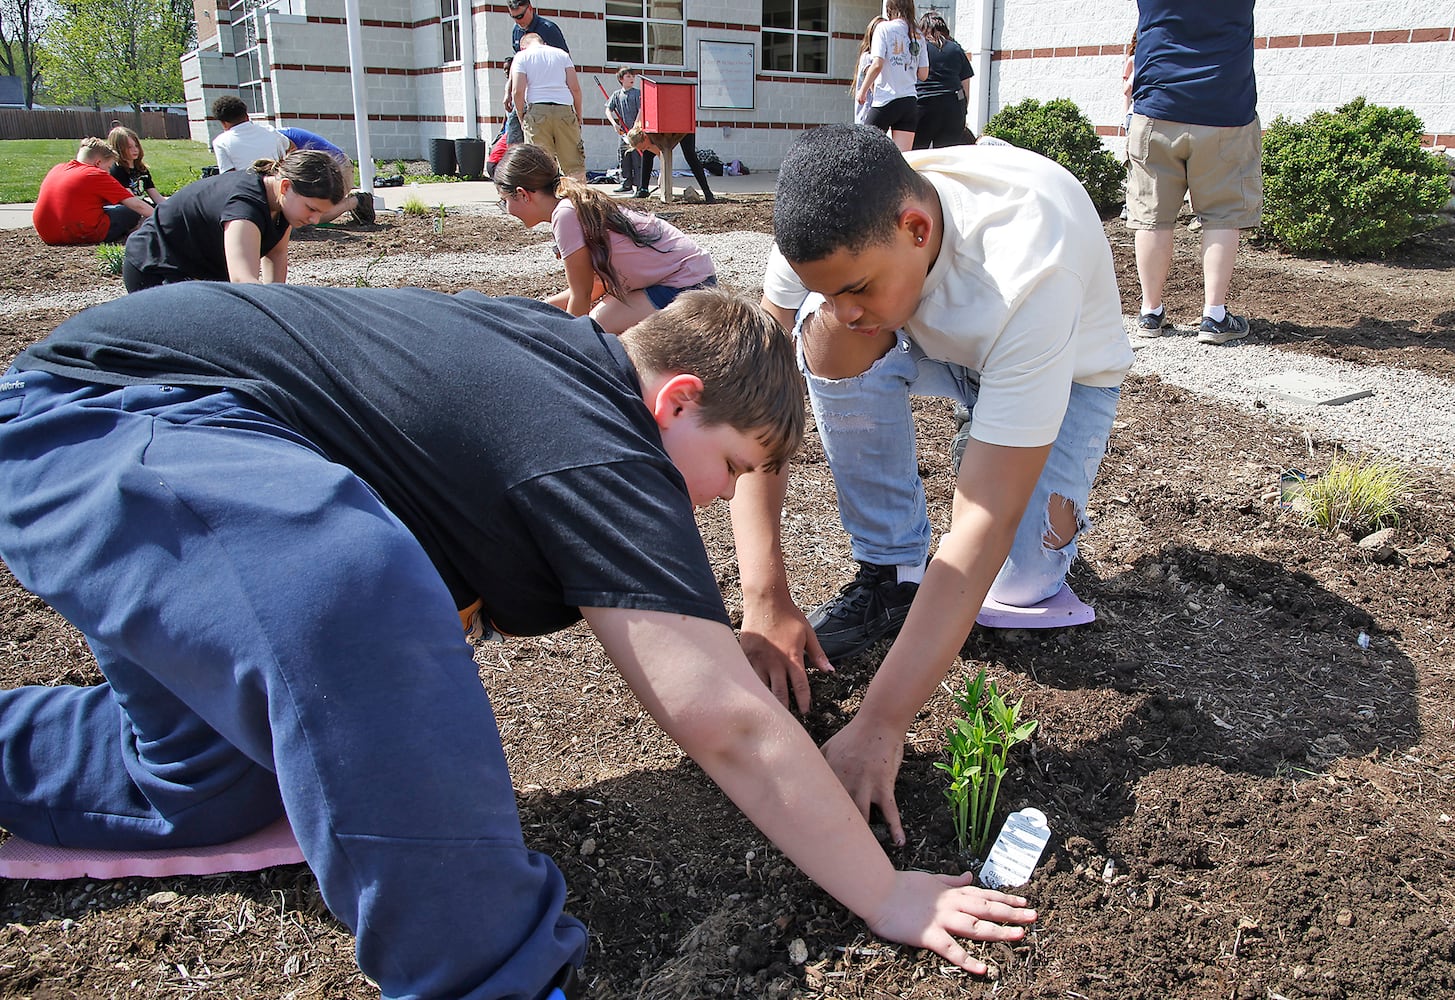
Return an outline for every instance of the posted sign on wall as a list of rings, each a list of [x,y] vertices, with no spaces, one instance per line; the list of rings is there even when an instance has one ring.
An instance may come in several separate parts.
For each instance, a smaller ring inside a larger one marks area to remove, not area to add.
[[[700,108],[753,109],[756,56],[754,43],[745,43],[703,40],[699,42],[699,82]]]

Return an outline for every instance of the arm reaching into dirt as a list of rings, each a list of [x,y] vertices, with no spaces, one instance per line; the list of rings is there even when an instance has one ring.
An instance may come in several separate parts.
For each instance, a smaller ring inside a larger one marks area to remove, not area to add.
[[[991,585],[1007,556],[1020,521],[1051,447],[1017,448],[991,445],[969,439],[955,492],[951,527],[928,566],[903,627],[870,684],[855,718],[824,745],[823,753],[866,819],[876,804],[884,815],[895,845],[906,842],[893,791],[902,757],[904,738],[911,722],[942,680],[968,636]]]
[[[930,949],[967,971],[983,973],[985,965],[967,954],[956,938],[990,941],[1018,940],[1036,916],[1024,899],[971,886],[969,875],[954,877],[896,871],[804,729],[755,679],[730,630],[720,623],[657,612],[608,608],[581,609],[614,664],[655,720],[707,773],[757,827],[804,872],[884,938]]]
[[[795,604],[790,593],[781,547],[781,516],[789,473],[786,465],[777,473],[758,472],[741,477],[731,505],[733,529],[743,591],[744,609],[740,641],[751,667],[783,706],[789,707],[789,690],[801,713],[808,711],[812,700],[806,667],[825,673],[833,670],[803,612]]]

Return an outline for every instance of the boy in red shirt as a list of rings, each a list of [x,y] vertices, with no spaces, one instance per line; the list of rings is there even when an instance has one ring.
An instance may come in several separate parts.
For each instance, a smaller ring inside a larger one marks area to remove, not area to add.
[[[116,153],[101,138],[89,137],[82,140],[76,158],[53,167],[42,182],[32,214],[33,224],[39,236],[49,245],[93,244],[121,242],[146,218],[153,214],[153,206],[133,195],[108,173]]]

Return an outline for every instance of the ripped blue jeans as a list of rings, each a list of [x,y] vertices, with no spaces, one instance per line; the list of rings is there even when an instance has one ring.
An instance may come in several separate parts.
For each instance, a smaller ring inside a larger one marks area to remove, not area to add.
[[[851,538],[854,559],[881,565],[921,565],[928,557],[931,535],[924,489],[919,475],[910,395],[943,397],[961,402],[973,412],[979,389],[977,373],[962,366],[932,359],[901,334],[899,343],[862,375],[836,381],[810,373],[800,345],[798,361],[807,381],[811,406],[835,481],[841,522]],[[1089,492],[1105,452],[1121,388],[1073,384],[1060,430],[1016,533],[1009,555],[990,589],[989,597],[1006,604],[1025,607],[1052,596],[1061,586],[1078,549],[1075,537],[1059,548],[1048,547],[1043,540],[1050,529],[1048,505],[1053,494],[1074,504],[1079,532],[1090,526],[1085,513]]]

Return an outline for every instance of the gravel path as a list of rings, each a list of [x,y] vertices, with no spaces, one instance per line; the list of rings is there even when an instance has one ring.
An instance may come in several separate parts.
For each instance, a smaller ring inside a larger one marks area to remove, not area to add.
[[[1191,328],[1175,328],[1154,341],[1132,337],[1136,352],[1133,374],[1156,374],[1165,381],[1311,433],[1377,454],[1447,472],[1455,471],[1455,384],[1414,372],[1392,367],[1351,364],[1278,350],[1245,342],[1216,347],[1198,344]],[[442,273],[467,283],[473,278],[507,279],[514,276],[542,276],[558,272],[561,266],[547,242],[511,251],[424,255],[392,254],[377,260],[368,256],[322,261],[297,260],[290,267],[290,279],[303,284],[353,285],[362,277],[376,287],[422,283]],[[694,234],[694,238],[714,257],[722,284],[757,296],[771,237],[758,233]],[[1295,404],[1255,386],[1258,379],[1290,371],[1374,390],[1373,396],[1334,406]],[[119,285],[107,285],[92,292],[45,296],[12,296],[0,305],[0,316],[42,309],[79,309],[120,295]]]

